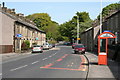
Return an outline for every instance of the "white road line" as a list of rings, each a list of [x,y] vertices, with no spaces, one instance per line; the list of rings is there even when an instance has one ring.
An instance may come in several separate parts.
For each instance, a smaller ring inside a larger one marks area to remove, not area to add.
[[[36,61],[32,63],[31,64],[39,63],[38,62],[40,61]]]
[[[49,59],[47,58],[43,58],[45,59],[41,59],[44,60]]]
[[[3,73],[0,73],[0,77],[2,74]]]
[[[58,52],[54,53],[57,54],[57,53]]]
[[[54,55],[56,54],[51,54]]]
[[[48,56],[51,57],[53,56]]]
[[[51,55],[47,58],[41,59],[44,60],[45,60],[49,58],[50,57],[52,57],[57,54],[57,52]]]
[[[9,70],[11,71],[14,71],[20,69],[28,66],[29,65],[25,65],[14,69]]]

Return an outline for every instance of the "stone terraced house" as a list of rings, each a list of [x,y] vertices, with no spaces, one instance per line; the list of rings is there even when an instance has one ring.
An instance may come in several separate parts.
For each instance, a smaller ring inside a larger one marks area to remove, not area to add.
[[[34,23],[30,20],[26,19],[24,16],[24,14],[18,13],[18,15],[15,11],[15,9],[9,9],[6,7],[1,7],[1,3],[0,5],[0,52],[3,53],[17,52],[21,52],[21,46],[23,42],[23,41],[28,40],[29,40],[30,44],[30,48],[32,45],[32,44],[37,43],[39,45],[41,45],[46,42],[46,33],[43,31],[37,28]]]

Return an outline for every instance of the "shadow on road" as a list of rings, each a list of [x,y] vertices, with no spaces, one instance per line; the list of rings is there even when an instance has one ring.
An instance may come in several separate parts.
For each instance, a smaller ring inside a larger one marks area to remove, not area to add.
[[[87,63],[82,63],[82,65],[98,65],[98,63],[96,62],[91,62]]]

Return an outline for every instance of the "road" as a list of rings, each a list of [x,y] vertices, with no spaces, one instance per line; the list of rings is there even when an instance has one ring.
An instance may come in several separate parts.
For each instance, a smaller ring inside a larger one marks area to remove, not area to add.
[[[6,62],[2,64],[2,77],[5,78],[83,78],[85,79],[87,75],[88,70],[88,66],[84,64],[87,64],[87,60],[84,55],[77,54],[73,54],[72,52],[72,48],[68,46],[69,47],[65,46],[58,46],[56,47],[60,49],[58,50],[54,49],[46,52],[40,53],[36,53],[31,56],[28,56],[20,59],[12,60]]]

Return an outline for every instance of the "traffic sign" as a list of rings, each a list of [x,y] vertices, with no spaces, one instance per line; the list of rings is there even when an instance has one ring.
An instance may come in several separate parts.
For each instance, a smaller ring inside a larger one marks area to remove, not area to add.
[[[110,32],[112,31],[106,30],[103,31],[106,32]]]
[[[80,40],[80,38],[77,38],[77,40]]]
[[[38,37],[36,37],[36,40],[38,40]]]
[[[17,34],[16,36],[18,37],[22,37],[22,34]]]

